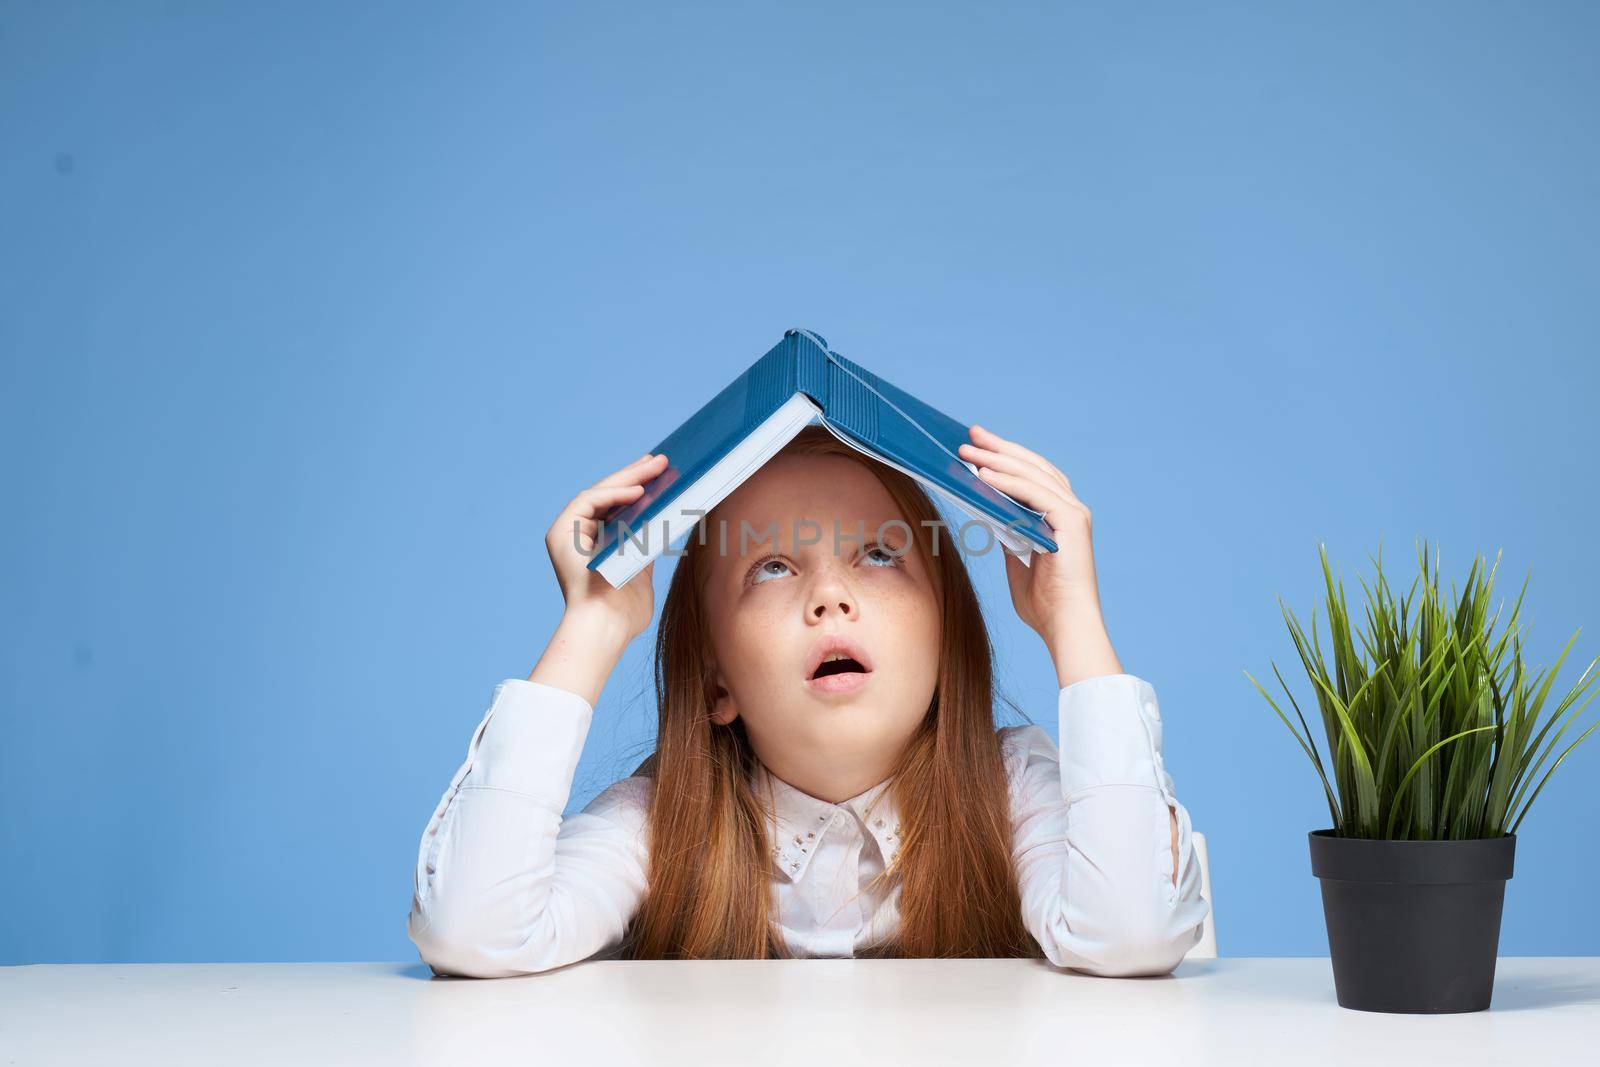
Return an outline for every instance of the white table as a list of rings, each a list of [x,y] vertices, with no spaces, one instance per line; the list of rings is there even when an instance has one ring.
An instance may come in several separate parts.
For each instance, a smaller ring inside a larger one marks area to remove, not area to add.
[[[824,1064],[957,1062],[1095,1067],[1126,1063],[1310,1064],[1333,1063],[1545,1064],[1595,1062],[1600,1054],[1600,957],[1502,958],[1491,1010],[1447,1017],[1366,1014],[1337,1007],[1327,958],[1186,959],[1171,977],[1103,979],[1024,960],[585,961],[547,974],[492,980],[435,978],[419,963],[327,964],[46,965],[0,968],[0,1064],[363,1064],[432,1063],[544,1065],[634,1063]]]

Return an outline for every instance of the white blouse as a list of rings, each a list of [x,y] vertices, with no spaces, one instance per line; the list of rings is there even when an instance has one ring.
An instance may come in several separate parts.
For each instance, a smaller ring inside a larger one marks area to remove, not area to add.
[[[593,712],[587,700],[567,690],[528,680],[508,679],[497,685],[467,753],[422,835],[407,932],[435,973],[497,978],[539,972],[615,951],[647,888],[646,817],[652,779],[638,774],[613,782],[577,814],[562,818]],[[1177,800],[1161,756],[1161,723],[1154,689],[1135,675],[1089,677],[1059,690],[1061,750],[1036,724],[998,728],[1012,807],[1012,856],[1018,873],[1024,922],[1051,963],[1106,976],[1168,973],[1199,939],[1206,912],[1188,812]],[[818,799],[779,779],[757,763],[757,796],[776,801],[767,823],[773,854],[775,914],[791,952],[800,957],[848,957],[896,930],[898,886],[872,893],[867,888],[899,848],[901,828],[885,781],[838,805]],[[1169,809],[1178,817],[1178,878],[1174,886]]]

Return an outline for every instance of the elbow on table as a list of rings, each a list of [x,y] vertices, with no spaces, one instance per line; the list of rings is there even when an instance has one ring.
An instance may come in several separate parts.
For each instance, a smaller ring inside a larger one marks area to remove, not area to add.
[[[1198,940],[1198,931],[1193,931],[1176,940],[1169,937],[1157,937],[1125,940],[1113,944],[1103,958],[1097,961],[1091,973],[1115,977],[1160,976],[1170,974],[1182,960],[1188,951]]]
[[[1201,929],[1198,925],[1175,931],[1170,924],[1152,921],[1147,923],[1129,923],[1105,931],[1091,942],[1084,943],[1073,953],[1061,953],[1053,962],[1070,969],[1105,977],[1133,977],[1165,975],[1171,973],[1201,937]]]
[[[494,940],[472,916],[444,911],[420,912],[414,909],[408,922],[408,935],[418,949],[419,956],[436,974],[474,978],[498,978],[530,973],[528,969],[508,966],[505,952],[495,950]]]

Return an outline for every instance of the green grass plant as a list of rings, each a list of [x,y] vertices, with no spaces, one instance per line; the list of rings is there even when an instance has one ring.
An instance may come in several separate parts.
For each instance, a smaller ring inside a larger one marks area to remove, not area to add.
[[[1318,546],[1324,578],[1329,639],[1325,652],[1313,608],[1309,633],[1279,597],[1280,607],[1314,695],[1328,752],[1325,759],[1307,719],[1275,662],[1271,666],[1294,714],[1293,721],[1254,676],[1244,673],[1299,742],[1320,777],[1337,835],[1344,837],[1399,840],[1435,840],[1495,837],[1513,833],[1558,766],[1600,723],[1591,724],[1558,751],[1557,746],[1599,690],[1598,656],[1550,710],[1548,706],[1555,678],[1577,638],[1575,631],[1551,667],[1531,673],[1524,663],[1521,609],[1526,580],[1503,627],[1489,607],[1500,556],[1487,568],[1481,555],[1473,561],[1462,592],[1441,593],[1437,547],[1430,567],[1427,542],[1418,547],[1419,572],[1405,596],[1397,600],[1383,571],[1380,548],[1373,583],[1360,579],[1365,593],[1362,626],[1352,622],[1342,580],[1335,579],[1324,545]]]

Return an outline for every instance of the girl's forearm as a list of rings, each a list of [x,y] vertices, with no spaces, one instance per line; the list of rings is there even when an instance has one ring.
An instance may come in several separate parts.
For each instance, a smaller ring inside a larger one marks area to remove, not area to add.
[[[540,658],[529,675],[529,680],[564,689],[582,696],[592,707],[597,704],[599,695],[628,642],[625,628],[615,620],[596,614],[573,613],[569,611],[562,618]]]
[[[1083,679],[1104,675],[1122,673],[1122,666],[1112,646],[1097,604],[1069,608],[1047,631],[1045,639],[1058,676],[1058,684],[1063,688]]]
[[[1077,681],[1105,674],[1119,674],[1124,672],[1112,646],[1098,607],[1089,606],[1069,614],[1051,629],[1047,642],[1057,672],[1059,685],[1063,688]],[[1173,885],[1178,882],[1179,838],[1178,822],[1175,811],[1169,811]]]

